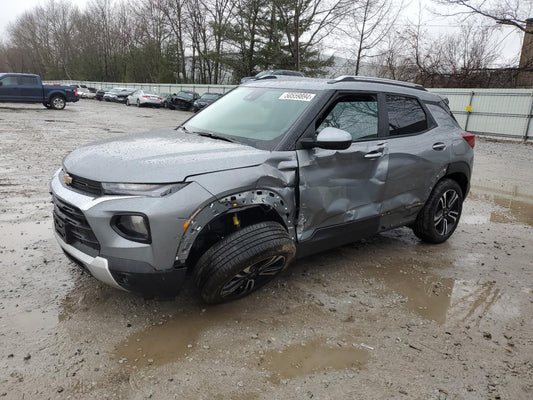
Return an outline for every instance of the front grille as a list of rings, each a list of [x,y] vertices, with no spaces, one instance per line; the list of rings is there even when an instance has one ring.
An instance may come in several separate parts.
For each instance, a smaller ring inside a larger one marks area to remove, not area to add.
[[[75,190],[79,191],[85,194],[98,195],[102,195],[103,189],[102,191],[102,186],[100,182],[95,181],[77,176],[75,175],[69,174],[72,180],[68,186]]]
[[[100,245],[97,239],[87,221],[84,215],[80,209],[64,201],[53,195],[54,213],[54,226],[57,233],[66,243],[71,245],[81,251],[94,257],[99,255]]]

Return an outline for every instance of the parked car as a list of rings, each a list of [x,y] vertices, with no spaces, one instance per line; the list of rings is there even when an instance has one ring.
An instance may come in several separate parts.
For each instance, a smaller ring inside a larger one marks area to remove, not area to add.
[[[47,108],[61,110],[65,108],[67,102],[77,102],[79,99],[76,88],[71,86],[51,85],[43,85],[40,76],[32,74],[0,73],[0,102],[31,103],[41,103]]]
[[[96,88],[88,87],[87,85],[81,84],[75,84],[77,85],[72,85],[77,88],[78,96],[81,98],[94,98],[97,90]]]
[[[133,89],[119,88],[113,88],[115,89],[111,89],[103,95],[103,99],[106,101],[111,102],[116,102],[120,103],[125,104],[127,100],[127,97],[135,91]]]
[[[264,79],[268,77],[288,76],[299,77],[304,77],[303,73],[299,71],[287,70],[281,70],[266,70],[259,73],[254,76],[241,78],[240,84],[253,80]]]
[[[194,102],[195,101],[200,98],[199,94],[194,91],[182,90],[177,93],[171,94],[166,96],[163,101],[163,106],[170,109],[174,110],[176,109],[181,110],[188,111],[192,110]]]
[[[103,88],[98,90],[97,89],[95,97],[97,100],[102,101],[105,94],[111,90],[113,89],[107,88]]]
[[[461,129],[443,99],[418,85],[395,81],[345,76],[337,79],[259,80],[238,87],[176,128],[109,139],[79,148],[66,157],[51,181],[56,237],[62,249],[95,277],[117,288],[165,297],[173,295],[190,271],[205,303],[216,303],[240,298],[263,286],[287,267],[291,260],[347,243],[397,227],[408,225],[423,242],[442,243],[452,235],[459,223],[463,201],[469,192],[475,137]]]
[[[214,102],[224,95],[220,93],[208,93],[201,94],[200,98],[193,102],[193,111],[196,112],[206,107]]]
[[[132,105],[136,105],[138,107],[145,105],[153,106],[157,108],[161,107],[163,99],[160,95],[148,93],[141,90],[136,90],[128,96],[125,104],[128,106]]]

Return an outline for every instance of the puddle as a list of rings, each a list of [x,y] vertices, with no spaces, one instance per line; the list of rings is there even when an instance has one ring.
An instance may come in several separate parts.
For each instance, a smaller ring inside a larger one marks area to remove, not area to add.
[[[521,293],[503,295],[498,287],[492,282],[477,282],[440,277],[424,270],[420,265],[406,266],[406,261],[398,261],[397,266],[380,266],[363,271],[364,277],[376,282],[375,286],[378,291],[385,292],[391,290],[401,296],[399,303],[426,320],[433,320],[439,324],[450,323],[463,323],[467,322],[477,324],[490,313],[497,316],[499,320],[507,320],[516,316],[520,315]],[[380,284],[386,286],[381,288]]]
[[[279,383],[281,379],[288,379],[328,370],[359,369],[365,365],[371,357],[369,351],[352,347],[347,347],[329,346],[323,343],[316,341],[305,344],[299,344],[290,346],[280,351],[267,351],[262,358],[260,365],[272,373],[269,379],[272,383]]]
[[[384,284],[402,297],[401,301],[407,308],[425,319],[433,320],[442,325],[446,320],[446,315],[450,306],[451,296],[455,282],[453,279],[440,277],[428,272],[421,266],[408,266],[409,262],[401,260],[393,260],[390,266],[382,265],[369,269],[363,271],[364,276],[368,279],[373,279]]]
[[[484,216],[480,215],[466,216],[466,223],[485,223],[489,222],[498,223],[513,223],[518,222],[526,225],[533,226],[533,196],[525,194],[518,194],[516,190],[512,191],[496,190],[489,188],[474,186],[472,192],[469,197],[475,199],[479,199],[489,201],[499,207],[499,210],[493,211]]]
[[[197,347],[199,339],[203,333],[213,327],[220,327],[238,322],[241,314],[235,310],[234,305],[228,304],[209,308],[207,311],[189,315],[180,315],[170,319],[158,325],[151,326],[143,331],[133,334],[115,348],[115,359],[124,365],[139,368],[162,365],[177,361],[186,357]]]

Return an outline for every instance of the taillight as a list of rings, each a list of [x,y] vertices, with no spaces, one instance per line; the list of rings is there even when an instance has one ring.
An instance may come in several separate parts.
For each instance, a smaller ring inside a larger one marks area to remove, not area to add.
[[[463,132],[462,135],[463,139],[473,148],[475,147],[475,136],[474,134],[467,132]]]
[[[77,89],[74,89],[74,92],[75,96],[79,96],[78,95]]]
[[[150,98],[150,96],[146,95],[141,96],[144,98]]]
[[[158,100],[162,100],[162,97],[157,97]]]

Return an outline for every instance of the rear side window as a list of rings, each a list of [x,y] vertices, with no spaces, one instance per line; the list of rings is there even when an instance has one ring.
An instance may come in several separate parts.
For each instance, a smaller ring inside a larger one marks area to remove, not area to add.
[[[387,95],[386,98],[388,114],[389,128],[389,135],[394,136],[420,133],[428,129],[428,125],[427,117],[424,110],[417,99],[395,95]]]
[[[38,84],[37,78],[35,77],[23,76],[19,76],[18,79],[19,85],[24,86],[37,86]]]
[[[373,95],[362,95],[351,97],[341,98],[333,107],[322,121],[317,129],[317,133],[327,127],[332,127],[344,130],[350,133],[354,141],[358,140],[376,138],[378,134],[378,106],[377,97]]]

